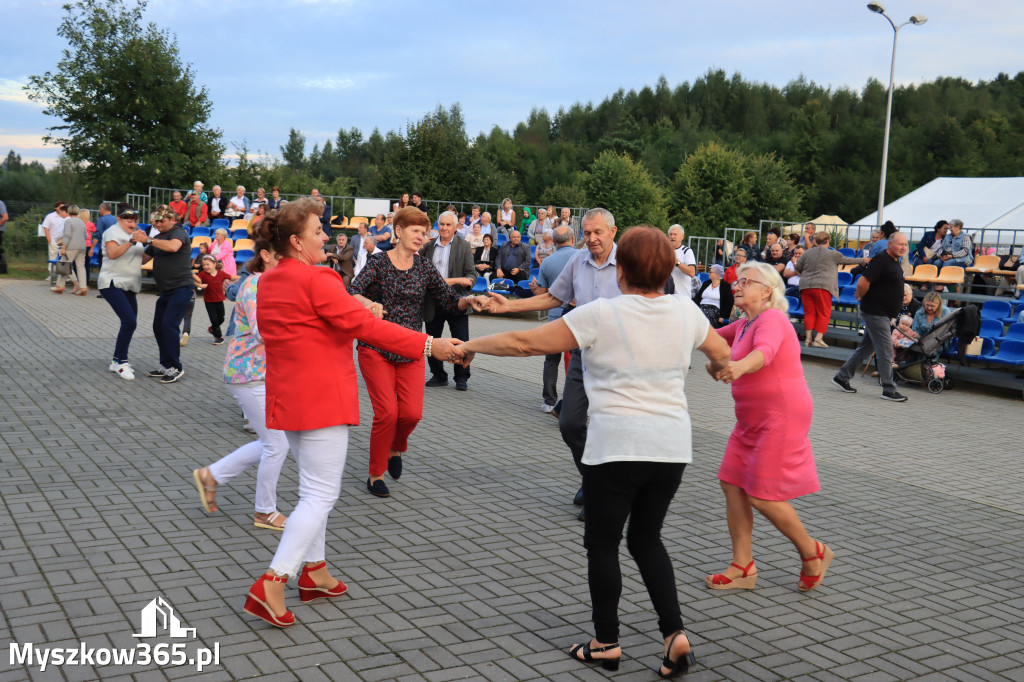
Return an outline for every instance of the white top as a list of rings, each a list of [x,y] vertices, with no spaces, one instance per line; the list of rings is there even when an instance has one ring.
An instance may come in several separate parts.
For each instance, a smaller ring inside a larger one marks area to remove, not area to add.
[[[511,222],[514,216],[514,209],[507,211],[501,209],[500,214],[501,220],[507,222]]]
[[[113,287],[127,291],[139,292],[141,288],[141,269],[143,253],[146,248],[140,243],[136,243],[118,258],[110,258],[106,252],[106,243],[111,242],[120,245],[130,241],[132,235],[128,233],[118,224],[114,224],[103,232],[100,246],[104,249],[102,262],[98,278],[98,289]]]
[[[677,294],[650,299],[639,295],[624,295],[609,299],[596,299],[562,316],[582,351],[584,387],[589,400],[590,425],[582,463],[593,465],[616,461],[640,461],[686,463],[692,462],[691,425],[684,388],[692,351],[704,343],[710,323],[691,299]]]
[[[60,216],[55,211],[45,216],[42,223],[43,227],[49,230],[50,241],[56,245],[63,235],[64,223],[66,219]]]
[[[675,288],[675,293],[684,295],[688,297],[692,297],[692,282],[693,278],[682,272],[678,266],[674,266],[672,273],[672,277]],[[676,260],[686,265],[696,265],[696,260],[693,250],[684,245],[674,251]]]
[[[721,279],[718,287],[710,285],[705,288],[700,300],[702,305],[713,305],[721,308],[721,286],[731,286],[722,280]]]
[[[374,243],[374,250],[371,252],[367,252],[366,248],[361,243],[355,258],[353,278],[358,275],[365,266],[368,257],[381,252]]]

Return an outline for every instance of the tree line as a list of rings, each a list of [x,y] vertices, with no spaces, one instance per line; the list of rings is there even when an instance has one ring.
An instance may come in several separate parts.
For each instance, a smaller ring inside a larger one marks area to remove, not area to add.
[[[315,185],[323,194],[392,197],[413,190],[437,200],[499,201],[508,196],[517,204],[608,207],[622,224],[681,222],[692,234],[721,235],[723,228],[754,226],[759,219],[799,220],[830,212],[850,221],[870,213],[876,206],[887,88],[873,79],[860,91],[825,87],[798,77],[781,88],[712,69],[694,81],[671,86],[662,76],[655,85],[611,94],[599,103],[575,103],[553,114],[537,108],[511,130],[496,127],[471,139],[459,104],[439,107],[401,129],[384,132],[341,127],[334,139],[309,143],[299,130],[291,129],[278,157],[237,145],[237,164],[224,165],[222,133],[208,124],[212,103],[189,65],[181,61],[174,36],[141,20],[144,0],[131,7],[119,0],[75,0],[57,31],[59,35],[85,34],[65,50],[55,72],[30,77],[29,95],[62,121],[49,136],[65,150],[57,167],[49,172],[9,155],[0,170],[0,198],[44,200],[55,195],[110,199],[156,186],[188,186],[196,178],[225,185],[278,186],[286,193],[307,192]],[[974,83],[951,77],[895,89],[886,200],[890,202],[938,176],[1024,176],[1024,74]]]

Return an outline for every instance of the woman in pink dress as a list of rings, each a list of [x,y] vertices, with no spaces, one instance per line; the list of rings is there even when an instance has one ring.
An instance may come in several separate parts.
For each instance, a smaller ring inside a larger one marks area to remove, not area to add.
[[[808,434],[814,406],[802,371],[799,341],[786,314],[787,307],[782,280],[771,266],[761,263],[748,263],[737,270],[737,281],[732,284],[735,306],[745,312],[747,316],[717,331],[732,346],[731,364],[713,374],[716,379],[731,384],[737,422],[730,437],[718,475],[726,499],[728,524],[732,545],[732,563],[723,573],[707,576],[706,585],[713,589],[754,589],[757,573],[752,551],[753,508],[763,515],[795,545],[803,564],[797,589],[805,592],[819,587],[834,556],[830,548],[810,537],[789,500],[818,491],[820,487]]]

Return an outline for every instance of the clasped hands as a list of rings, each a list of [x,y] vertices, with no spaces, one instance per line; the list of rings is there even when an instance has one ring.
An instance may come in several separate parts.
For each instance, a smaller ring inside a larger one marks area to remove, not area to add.
[[[440,361],[469,366],[475,354],[464,351],[461,347],[465,342],[456,338],[447,338],[435,337],[431,343],[431,357]]]
[[[721,362],[708,361],[706,364],[706,369],[711,377],[717,381],[722,381],[723,383],[730,384],[745,373],[735,362],[730,360]]]

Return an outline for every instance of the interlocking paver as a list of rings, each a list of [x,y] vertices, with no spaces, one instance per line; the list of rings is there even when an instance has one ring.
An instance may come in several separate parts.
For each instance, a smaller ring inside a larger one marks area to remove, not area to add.
[[[206,516],[198,506],[189,472],[248,441],[235,403],[219,379],[224,351],[197,333],[183,353],[186,379],[166,387],[144,377],[157,353],[149,326],[155,295],[140,295],[140,322],[130,354],[140,378],[128,383],[106,371],[118,322],[103,300],[54,296],[41,281],[0,281],[0,512],[7,521],[0,529],[0,640],[55,646],[135,647],[142,607],[161,595],[197,635],[189,647],[220,645],[221,664],[198,674],[192,666],[83,666],[46,669],[16,664],[0,651],[0,680],[223,680],[257,676],[265,680],[649,680],[662,652],[655,618],[634,565],[623,549],[622,664],[617,674],[575,663],[564,654],[569,644],[589,638],[590,602],[581,532],[570,499],[579,482],[554,420],[540,411],[541,359],[477,358],[467,393],[427,388],[424,420],[413,434],[403,476],[384,501],[363,492],[372,407],[361,389],[361,425],[352,429],[341,498],[328,524],[328,561],[350,586],[349,597],[306,606],[287,592],[300,624],[277,632],[240,612],[246,589],[271,556],[280,536],[252,528],[253,471],[218,489],[219,514]],[[824,490],[795,503],[812,534],[829,542],[838,555],[824,587],[808,595],[794,590],[800,563],[788,542],[759,517],[753,534],[760,577],[757,591],[734,594],[707,591],[702,575],[723,568],[729,557],[724,505],[715,475],[734,417],[729,388],[709,380],[697,359],[687,382],[696,455],[665,523],[664,538],[675,563],[680,602],[700,663],[688,680],[1024,680],[1024,568],[1024,472],[1019,465],[1020,395],[998,390],[951,390],[936,396],[908,387],[908,404],[883,404],[876,381],[857,377],[857,395],[840,394],[827,384],[836,363],[810,360],[804,368],[816,407],[811,434]],[[473,335],[536,325],[530,320],[476,316],[470,321]],[[278,500],[285,513],[296,504],[297,470],[290,460],[282,473]],[[205,313],[198,307],[194,327],[204,329]],[[510,430],[515,439],[487,438]]]

